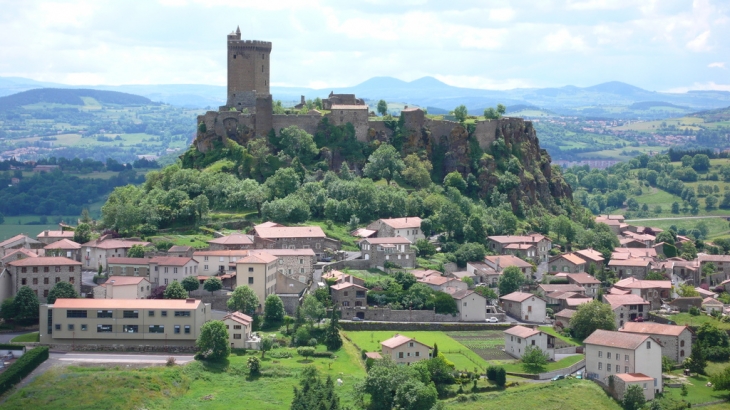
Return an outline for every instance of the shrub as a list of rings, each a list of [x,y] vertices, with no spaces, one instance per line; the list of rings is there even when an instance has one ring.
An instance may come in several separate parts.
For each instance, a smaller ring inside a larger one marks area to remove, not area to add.
[[[271,351],[269,354],[269,357],[277,359],[291,358],[292,356],[291,352],[290,352],[286,350],[279,350],[275,351]]]
[[[252,356],[248,358],[247,362],[247,366],[249,370],[249,374],[252,376],[255,376],[260,374],[260,367],[261,369],[260,361],[257,356]]]
[[[8,344],[0,344],[0,350],[24,350],[24,345]]]
[[[307,344],[309,345],[307,346],[311,346],[313,347],[317,345],[318,343],[317,339],[315,338],[310,338]]]
[[[712,346],[708,347],[705,347],[704,352],[707,360],[718,362],[724,362],[730,359],[730,347]]]
[[[691,306],[689,310],[689,314],[692,316],[699,316],[701,312],[700,313],[700,309],[695,306]]]
[[[311,356],[315,353],[315,349],[312,347],[301,347],[297,349],[297,353],[302,356],[306,358],[310,357]]]
[[[334,357],[334,353],[329,351],[325,351],[319,352],[315,351],[312,355],[312,357],[325,358],[332,358]]]
[[[49,357],[49,347],[45,346],[37,347],[27,352],[0,374],[0,394],[3,394],[29,374]]]
[[[505,386],[506,382],[506,372],[504,368],[502,367],[498,367],[496,374],[495,382],[498,386],[503,387]]]
[[[231,348],[231,354],[234,355],[241,356],[245,356],[247,351],[247,349],[243,348]]]
[[[295,334],[295,344],[298,346],[306,346],[308,341],[310,340],[310,333],[307,327],[306,326],[302,326],[297,329],[297,330]]]
[[[497,366],[489,366],[486,371],[486,375],[488,380],[493,381],[497,380],[496,379]]]
[[[171,356],[167,358],[166,362],[166,366],[170,367],[175,366],[176,362],[176,358],[173,356]]]

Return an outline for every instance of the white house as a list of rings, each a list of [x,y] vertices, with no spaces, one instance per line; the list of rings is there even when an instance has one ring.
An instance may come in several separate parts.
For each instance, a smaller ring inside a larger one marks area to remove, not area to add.
[[[456,302],[459,311],[460,321],[477,322],[484,322],[486,319],[486,298],[471,290],[458,290],[455,288],[448,288],[455,291],[449,292]]]
[[[425,359],[429,359],[431,347],[406,336],[395,334],[395,336],[382,342],[381,343],[382,357],[388,356],[394,361],[399,364],[410,364]]]
[[[518,359],[522,357],[527,347],[531,346],[539,348],[543,352],[547,354],[552,361],[555,357],[554,349],[555,341],[555,337],[539,330],[528,327],[517,325],[504,331],[505,345],[505,352]]]
[[[500,301],[503,309],[512,316],[528,322],[544,323],[546,318],[546,301],[543,299],[533,294],[520,292],[518,291],[500,297]]]
[[[152,285],[145,277],[135,276],[110,276],[106,282],[94,288],[93,293],[95,299],[145,299],[150,295]]]
[[[245,342],[250,338],[253,319],[249,316],[239,312],[232,312],[224,317],[223,321],[228,331],[229,337],[229,341],[231,348],[245,348]]]

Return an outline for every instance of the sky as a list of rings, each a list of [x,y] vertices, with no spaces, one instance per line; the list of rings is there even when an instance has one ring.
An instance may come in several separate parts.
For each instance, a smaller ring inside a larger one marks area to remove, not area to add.
[[[0,0],[0,75],[77,85],[168,84],[199,84],[226,85],[226,35],[240,25],[242,38],[272,41],[271,80],[273,86],[332,88],[355,85],[375,76],[389,76],[409,81],[430,75],[453,86],[489,89],[506,89],[530,87],[589,86],[608,81],[622,81],[653,91],[683,92],[694,89],[730,90],[730,0],[533,0],[525,1],[331,0],[180,0],[70,1]]]

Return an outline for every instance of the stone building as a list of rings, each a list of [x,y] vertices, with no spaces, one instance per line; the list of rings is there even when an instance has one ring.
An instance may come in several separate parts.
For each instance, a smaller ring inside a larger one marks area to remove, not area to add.
[[[584,249],[573,252],[573,253],[582,259],[586,262],[586,271],[588,271],[592,263],[594,265],[597,271],[601,271],[603,268],[605,260],[603,257],[602,253],[599,252],[592,249]]]
[[[453,287],[446,290],[453,297],[456,302],[459,313],[459,321],[470,322],[484,322],[486,318],[486,298],[477,293],[472,290],[453,288]]]
[[[650,336],[660,344],[662,356],[667,356],[676,363],[682,363],[691,353],[692,340],[693,334],[690,328],[686,326],[671,325],[649,322],[627,322],[618,330],[621,332],[632,333]]]
[[[555,326],[565,328],[570,328],[570,321],[573,316],[576,312],[576,310],[570,309],[564,309],[555,314]]]
[[[45,230],[35,237],[37,240],[45,245],[48,245],[63,239],[73,240],[74,236],[74,231],[57,231]]]
[[[107,259],[107,269],[106,271],[108,276],[121,276],[144,277],[149,277],[150,269],[149,260],[151,259],[145,258],[112,257]]]
[[[492,268],[501,275],[504,269],[511,266],[516,266],[521,270],[526,277],[532,277],[533,265],[515,256],[509,255],[497,255],[495,256],[485,256],[485,264]]]
[[[603,295],[604,302],[610,304],[614,313],[616,328],[621,328],[625,323],[637,320],[643,320],[648,318],[649,308],[650,304],[639,296],[632,294],[626,295]]]
[[[420,227],[422,220],[418,217],[407,217],[403,218],[378,219],[367,226],[367,230],[376,230],[378,237],[393,237],[400,236],[405,237],[414,243],[419,239],[425,239],[425,236]]]
[[[546,301],[539,297],[530,293],[514,292],[500,297],[500,302],[504,311],[511,316],[527,322],[544,323],[546,318]]]
[[[339,241],[327,237],[321,227],[317,226],[289,227],[266,227],[256,226],[254,229],[254,243],[256,249],[312,249],[318,256],[324,253],[324,249],[339,250],[341,245]]]
[[[367,288],[350,282],[342,282],[344,283],[339,283],[330,287],[330,291],[333,304],[337,306],[347,307],[352,306],[356,307],[367,306]]]
[[[495,269],[483,262],[467,262],[467,271],[474,275],[476,277],[475,282],[476,284],[483,283],[487,284],[491,286],[497,286],[500,275]]]
[[[150,294],[153,286],[145,277],[125,276],[110,276],[105,282],[93,288],[94,299],[146,299]]]
[[[199,264],[198,275],[212,276],[235,272],[236,268],[236,261],[249,255],[249,250],[217,250],[215,251],[209,250],[207,251],[195,251],[193,257]]]
[[[505,346],[504,351],[508,354],[518,359],[522,357],[528,347],[539,348],[543,353],[547,354],[550,360],[555,360],[555,337],[539,330],[528,327],[518,325],[510,328],[504,331],[504,336]]]
[[[422,360],[430,358],[430,351],[432,347],[424,344],[406,336],[397,334],[393,337],[381,342],[382,357],[389,357],[395,362],[399,364],[410,364]]]
[[[455,278],[438,275],[431,275],[422,279],[418,279],[417,281],[426,285],[433,289],[435,291],[445,291],[446,288],[452,288],[462,290],[468,290],[468,285],[464,282]]]
[[[331,106],[331,112],[328,117],[331,124],[337,126],[343,126],[347,124],[352,124],[355,130],[355,136],[358,141],[366,141],[369,129],[368,114],[368,106],[364,105],[349,105],[337,104]]]
[[[167,250],[168,256],[177,257],[188,257],[193,258],[195,250],[192,246],[182,246],[176,245]]]
[[[21,248],[17,249],[11,250],[4,255],[0,260],[0,267],[4,266],[10,262],[26,258],[33,257],[40,257],[37,253],[25,248]]]
[[[300,281],[298,282],[306,283],[312,280],[316,262],[316,255],[313,249],[308,249],[264,249],[251,252],[253,254],[263,252],[277,257],[278,270],[288,277]]]
[[[189,276],[198,276],[198,262],[192,258],[170,257],[154,257],[149,260],[150,282],[158,286],[167,285],[174,281],[181,281]]]
[[[625,278],[632,275],[638,279],[644,279],[649,272],[651,267],[652,261],[648,259],[630,258],[623,260],[617,260],[613,259],[608,263],[608,267],[620,278]]]
[[[52,345],[106,345],[127,346],[136,348],[140,346],[158,346],[162,348],[168,348],[180,346],[194,347],[203,324],[212,319],[210,305],[194,299],[57,299],[53,305],[43,304],[40,308],[40,343]]]
[[[151,243],[135,239],[116,239],[111,237],[111,235],[105,235],[82,245],[82,262],[85,269],[96,270],[100,265],[104,270],[107,266],[107,259],[114,257],[126,257],[129,249],[135,245],[147,246]]]
[[[404,237],[378,237],[376,238],[366,238],[360,241],[359,245],[364,259],[369,261],[369,267],[373,268],[384,269],[385,264],[389,262],[403,268],[411,268],[415,267],[416,257],[415,251],[411,250],[411,241]]]
[[[650,303],[650,310],[658,310],[661,306],[663,304],[662,299],[667,300],[671,298],[672,292],[672,283],[668,280],[664,281],[652,280],[642,280],[631,277],[618,281],[614,285],[614,287],[622,290],[626,290],[633,294],[639,296]]]
[[[583,287],[585,290],[585,295],[596,299],[599,290],[601,286],[601,281],[586,273],[567,274],[567,277],[569,284],[574,284]]]
[[[15,250],[23,248],[31,250],[37,250],[43,248],[44,244],[23,234],[20,234],[0,242],[0,257],[4,257],[5,255],[14,251]]]
[[[63,256],[76,261],[81,261],[81,245],[68,239],[62,239],[45,246],[44,248],[46,256]]]
[[[325,110],[332,110],[332,107],[338,105],[358,105],[367,107],[363,100],[356,98],[355,94],[335,94],[334,91],[331,91],[327,98],[322,100],[322,108]]]
[[[535,259],[542,263],[548,261],[549,256],[549,252],[552,246],[550,239],[540,234],[534,234],[530,235],[525,235],[521,236],[517,235],[495,236],[488,236],[488,248],[494,252],[500,254],[510,253],[505,249],[508,245],[521,244],[531,245],[535,246],[535,254],[528,257],[530,259]]]
[[[586,265],[584,260],[575,254],[564,254],[550,258],[548,263],[551,273],[556,273],[560,272],[567,273],[576,273],[585,272]]]
[[[730,255],[720,255],[698,254],[697,260],[699,264],[699,273],[707,265],[712,264],[715,268],[715,273],[702,278],[700,283],[706,283],[712,286],[714,286],[726,280],[730,279]]]
[[[35,258],[26,258],[8,263],[0,278],[0,289],[5,288],[5,291],[0,290],[0,295],[4,295],[2,299],[16,295],[19,289],[24,286],[30,287],[36,294],[40,302],[45,302],[49,292],[55,284],[62,281],[69,282],[77,293],[81,294],[81,263],[64,257],[39,257]]]

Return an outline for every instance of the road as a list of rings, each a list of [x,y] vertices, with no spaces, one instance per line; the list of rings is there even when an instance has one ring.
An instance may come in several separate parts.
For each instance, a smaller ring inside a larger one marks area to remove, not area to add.
[[[25,331],[25,332],[5,333],[0,334],[0,344],[10,343],[8,342],[15,337],[30,332]]]

